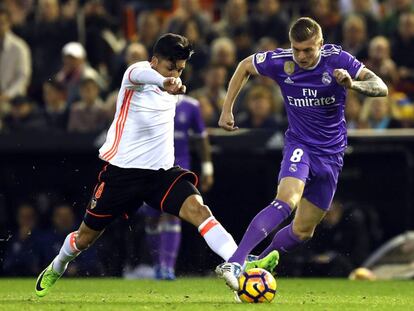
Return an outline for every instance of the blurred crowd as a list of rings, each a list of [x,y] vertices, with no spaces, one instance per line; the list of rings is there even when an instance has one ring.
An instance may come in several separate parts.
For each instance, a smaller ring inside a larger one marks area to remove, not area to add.
[[[377,129],[414,127],[414,2],[410,0],[283,0],[177,0],[173,1],[47,0],[2,0],[0,8],[0,132],[43,130],[81,132],[98,132],[104,130],[113,118],[117,92],[124,71],[131,63],[151,59],[152,46],[159,35],[165,32],[174,32],[188,36],[196,50],[183,75],[189,94],[199,100],[207,127],[216,127],[228,82],[239,61],[252,53],[289,46],[288,33],[290,22],[298,16],[310,16],[319,22],[323,28],[325,42],[338,44],[364,62],[367,67],[381,76],[388,85],[390,92],[387,98],[365,98],[350,92],[345,110],[349,128],[370,128]],[[258,77],[251,80],[238,99],[236,121],[240,127],[282,130],[287,126],[280,89],[268,78]]]

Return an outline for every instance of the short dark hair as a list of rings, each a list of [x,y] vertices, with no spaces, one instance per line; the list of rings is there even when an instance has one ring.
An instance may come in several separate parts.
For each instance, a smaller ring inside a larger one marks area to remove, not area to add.
[[[178,60],[188,60],[194,52],[191,44],[187,38],[183,36],[176,34],[170,33],[166,33],[159,38],[155,44],[153,48],[153,55],[159,57],[167,59],[174,62]]]
[[[295,21],[292,25],[289,31],[289,38],[297,42],[301,42],[306,41],[316,36],[320,36],[322,40],[322,37],[323,39],[321,27],[320,26],[316,21],[311,18],[307,17],[302,17]]]

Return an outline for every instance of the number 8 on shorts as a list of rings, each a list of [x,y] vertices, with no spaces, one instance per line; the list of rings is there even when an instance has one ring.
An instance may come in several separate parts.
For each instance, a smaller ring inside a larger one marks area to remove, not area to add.
[[[293,152],[291,158],[290,156],[290,161],[295,163],[300,162],[302,157],[304,153],[305,152],[301,149],[299,148],[295,148]]]

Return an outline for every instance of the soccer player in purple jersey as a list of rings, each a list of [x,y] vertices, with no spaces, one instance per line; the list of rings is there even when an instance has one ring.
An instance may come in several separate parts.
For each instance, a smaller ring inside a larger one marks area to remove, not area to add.
[[[230,82],[219,122],[220,127],[228,131],[236,131],[232,109],[236,96],[251,75],[262,75],[270,77],[278,83],[283,95],[289,123],[289,127],[285,135],[285,141],[276,198],[266,207],[254,217],[247,229],[237,249],[227,262],[217,266],[216,273],[225,279],[228,285],[234,290],[238,290],[238,277],[245,259],[252,249],[296,209],[295,216],[292,223],[278,231],[269,245],[258,258],[273,252],[278,257],[277,251],[288,252],[310,239],[316,227],[323,218],[328,210],[335,192],[339,173],[342,169],[344,152],[347,144],[346,124],[344,117],[344,108],[347,89],[351,89],[368,96],[387,96],[388,89],[382,80],[354,57],[335,44],[323,44],[323,37],[320,25],[311,18],[304,17],[297,20],[290,28],[289,34],[291,49],[280,49],[252,55],[240,62]]]
[[[202,118],[198,101],[188,96],[184,96],[177,104],[174,122],[174,136],[175,158],[175,164],[185,169],[190,169],[191,160],[189,147],[190,143],[190,135],[196,139],[196,149],[198,156],[201,161],[201,174],[200,183],[201,189],[204,193],[209,190],[213,183],[213,166],[211,160],[210,146],[204,122]],[[145,216],[145,226],[146,238],[153,262],[155,270],[155,275],[156,279],[175,280],[175,264],[179,249],[181,237],[181,221],[179,218],[169,214],[161,212],[146,205],[140,210]]]

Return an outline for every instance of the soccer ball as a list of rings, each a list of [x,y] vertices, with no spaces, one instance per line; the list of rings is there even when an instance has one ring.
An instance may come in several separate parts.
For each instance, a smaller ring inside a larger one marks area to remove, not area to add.
[[[237,294],[241,301],[247,303],[255,303],[270,302],[275,298],[277,284],[275,278],[267,271],[263,269],[259,268],[254,268],[247,271],[243,272],[239,279],[239,289]]]

